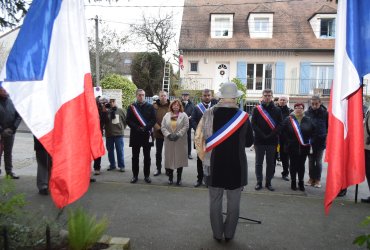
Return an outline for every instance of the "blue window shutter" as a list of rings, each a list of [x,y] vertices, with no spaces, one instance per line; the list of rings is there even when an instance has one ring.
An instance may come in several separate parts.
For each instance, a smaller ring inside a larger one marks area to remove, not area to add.
[[[277,61],[279,62],[276,62],[276,77],[274,93],[279,94],[284,94],[285,86],[285,62],[281,61]]]
[[[237,78],[244,84],[246,84],[246,75],[247,63],[244,61],[238,61],[237,64]]]
[[[306,62],[301,62],[300,65],[300,80],[299,93],[302,94],[308,94],[310,90],[310,62]]]

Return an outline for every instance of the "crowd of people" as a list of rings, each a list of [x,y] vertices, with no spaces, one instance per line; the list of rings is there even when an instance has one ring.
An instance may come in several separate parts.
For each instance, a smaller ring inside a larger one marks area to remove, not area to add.
[[[183,92],[181,99],[170,101],[167,92],[160,91],[157,99],[152,103],[146,102],[144,89],[136,89],[136,100],[125,111],[116,105],[116,99],[101,97],[95,98],[99,113],[101,132],[105,135],[109,163],[108,172],[117,169],[121,172],[126,172],[124,157],[124,131],[127,125],[130,129],[129,146],[132,150],[132,174],[131,183],[137,183],[139,179],[139,163],[140,149],[143,148],[143,176],[146,183],[152,183],[150,175],[151,158],[150,153],[152,147],[156,148],[154,177],[165,173],[168,177],[168,185],[174,185],[174,169],[177,174],[176,185],[182,185],[182,173],[188,165],[188,161],[193,159],[192,152],[193,145],[197,151],[197,178],[193,187],[205,186],[209,187],[211,225],[215,240],[221,241],[223,236],[227,242],[233,238],[238,219],[241,191],[247,183],[248,167],[245,148],[254,145],[255,161],[256,191],[265,188],[270,191],[274,191],[273,181],[277,163],[282,165],[281,179],[290,182],[292,190],[305,191],[305,186],[321,188],[322,163],[328,129],[328,113],[319,96],[311,96],[309,107],[305,110],[305,104],[301,102],[294,103],[292,110],[288,105],[288,98],[284,96],[274,99],[272,89],[263,89],[260,103],[256,105],[250,114],[241,110],[237,104],[237,100],[241,93],[233,82],[223,83],[215,99],[210,89],[203,89],[200,102],[196,105],[189,98],[189,92]],[[16,130],[21,120],[5,90],[0,87],[0,130],[1,138],[0,157],[4,151],[4,158],[6,175],[13,179],[20,178],[13,172],[12,159],[12,149]],[[39,141],[34,137],[38,168],[37,185],[40,194],[47,195],[49,174],[52,160]],[[366,175],[370,189],[370,116],[368,112],[364,118]],[[222,198],[226,189],[228,203],[225,222],[222,215]],[[101,175],[101,158],[94,159],[94,175]],[[304,183],[305,164],[308,157],[309,179]],[[263,163],[266,158],[265,177],[263,173]],[[361,201],[370,204],[370,197]],[[192,142],[192,130],[196,133]]]

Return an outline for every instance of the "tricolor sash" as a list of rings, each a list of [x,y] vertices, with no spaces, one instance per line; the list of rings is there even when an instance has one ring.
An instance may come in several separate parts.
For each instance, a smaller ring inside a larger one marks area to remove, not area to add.
[[[130,107],[135,116],[141,125],[141,126],[145,127],[146,126],[146,122],[144,118],[138,110],[134,105],[130,105]]]
[[[203,115],[204,113],[207,109],[205,107],[203,103],[199,103],[197,106],[201,112]]]
[[[270,115],[262,106],[263,105],[257,105],[257,109],[263,118],[267,123],[272,130],[274,130],[276,126],[276,124],[272,117]]]
[[[237,131],[239,127],[243,125],[248,118],[248,113],[244,112],[245,111],[238,110],[238,112],[222,127],[209,137],[206,141],[206,152],[208,152],[220,144],[228,138],[236,131]]]
[[[289,118],[296,136],[299,142],[302,146],[310,146],[310,143],[304,143],[303,136],[301,132],[300,127],[297,120],[293,118],[290,116]]]

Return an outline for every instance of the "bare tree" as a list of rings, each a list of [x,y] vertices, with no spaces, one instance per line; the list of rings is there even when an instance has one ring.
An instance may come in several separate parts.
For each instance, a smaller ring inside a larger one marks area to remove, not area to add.
[[[13,1],[5,0],[0,0],[0,12],[1,10],[2,14],[0,17],[0,31],[2,28],[9,27],[13,27],[17,25],[27,12],[27,10],[29,6],[26,2],[25,0],[11,0]]]
[[[142,18],[143,22],[140,24],[133,24],[129,27],[131,27],[131,32],[140,38],[144,39],[150,47],[154,47],[155,49],[162,58],[167,52],[170,44],[174,38],[176,34],[173,27],[173,13],[167,13],[162,18],[160,13],[158,17],[147,17],[143,14]]]

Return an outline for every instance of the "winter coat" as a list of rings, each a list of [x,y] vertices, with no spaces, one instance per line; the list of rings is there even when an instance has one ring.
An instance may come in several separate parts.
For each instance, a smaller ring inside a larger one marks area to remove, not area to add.
[[[248,172],[247,157],[245,151],[245,147],[250,147],[253,143],[253,130],[249,119],[247,119],[245,123],[240,127],[228,138],[220,144],[215,147],[210,153],[210,174],[208,178],[207,178],[209,186],[232,190],[247,185],[248,179]],[[210,110],[205,113],[203,132],[204,130],[205,139],[209,137],[206,132],[209,125],[210,118],[213,114],[212,129],[214,133],[227,123],[234,116],[238,110],[237,105],[225,104],[220,103]],[[207,160],[204,160],[204,165],[208,165]],[[209,154],[208,152],[205,159],[209,158]]]
[[[315,126],[316,129],[314,134],[311,140],[312,147],[314,151],[319,150],[324,150],[326,147],[326,140],[328,129],[328,113],[326,109],[322,106],[320,106],[317,110],[313,110],[312,107],[308,107],[310,108],[305,112],[305,116],[309,117]]]
[[[110,110],[109,112],[104,112],[105,118],[104,120],[105,134],[106,137],[120,136],[124,136],[124,130],[126,126],[126,116],[124,112],[121,108],[118,108],[114,111]]]
[[[191,115],[190,122],[190,127],[195,130],[198,125],[199,122],[203,115],[203,114],[199,108],[195,104],[193,111]],[[208,108],[208,109],[217,104],[217,100],[213,99],[212,99]]]
[[[282,117],[281,110],[275,106],[273,102],[270,102],[270,105],[262,104],[262,107],[268,112],[270,116],[275,122],[276,126],[274,130],[271,129],[266,121],[257,109],[257,107],[253,108],[252,122],[252,126],[255,133],[255,138],[254,145],[277,145],[278,141],[278,136],[280,132],[282,123]]]
[[[277,105],[277,107],[281,110],[282,116],[282,118],[283,120],[291,114],[294,110],[290,108],[286,105],[285,106],[281,106]],[[285,144],[285,138],[283,134],[281,133],[280,132],[279,138],[279,142],[281,147]]]
[[[156,138],[164,139],[161,129],[161,125],[163,118],[165,115],[169,110],[170,101],[168,100],[163,106],[160,102],[160,100],[156,100],[156,101],[153,105],[154,109],[156,113],[156,122],[154,126],[154,131],[153,131],[155,139]]]
[[[191,117],[193,111],[195,107],[193,103],[189,100],[188,101],[186,105],[185,102],[182,101],[182,104],[184,108],[184,112],[189,116],[187,117]]]
[[[0,134],[4,131],[2,130],[9,128],[13,130],[13,133],[15,133],[21,121],[21,117],[20,116],[16,110],[10,98],[9,97],[5,98],[0,97]]]
[[[286,153],[294,155],[306,155],[310,153],[310,146],[305,146],[301,145],[296,135],[290,120],[290,117],[295,118],[294,114],[293,114],[283,120],[282,132],[284,135],[286,139],[285,145],[283,149]],[[309,142],[314,134],[315,130],[315,127],[310,118],[306,116],[303,116],[300,124],[300,128],[303,138],[305,144]]]
[[[161,126],[161,130],[164,136],[165,158],[165,168],[172,169],[176,169],[180,167],[187,167],[188,165],[187,137],[187,133],[189,126],[189,120],[186,113],[180,112],[178,118],[177,117],[176,128],[173,132],[171,125],[171,112],[168,112],[163,118]],[[177,141],[169,141],[168,136],[173,133],[174,133],[180,137]]]
[[[151,132],[154,125],[156,121],[155,112],[152,104],[146,102],[140,106],[137,102],[133,103],[133,104],[143,117],[146,121],[146,125],[143,131],[139,128],[143,127],[132,111],[130,106],[127,110],[127,116],[126,120],[127,124],[130,128],[130,137],[129,146],[131,147],[136,146],[134,147],[147,146],[153,146],[150,142]]]

